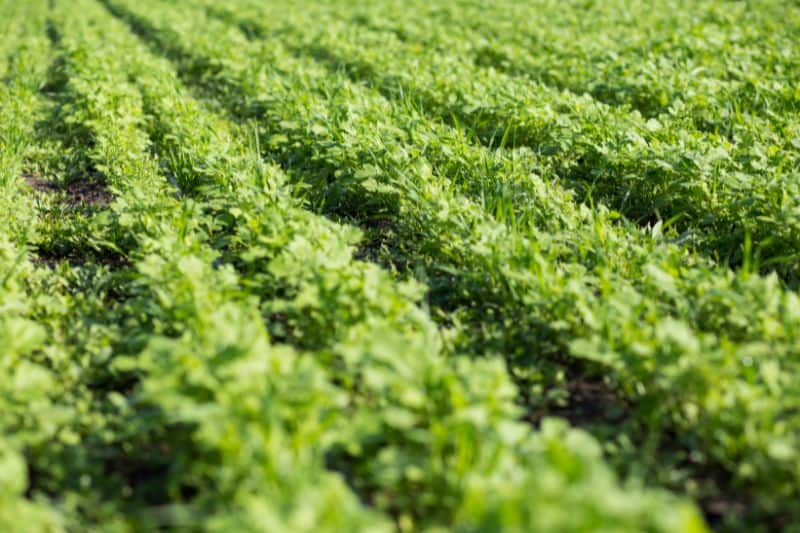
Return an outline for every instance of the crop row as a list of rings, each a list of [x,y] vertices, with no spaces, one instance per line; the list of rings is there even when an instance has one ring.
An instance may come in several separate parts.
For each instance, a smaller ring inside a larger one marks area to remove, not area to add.
[[[38,90],[44,79],[49,53],[48,41],[45,36],[44,0],[24,3],[4,2],[0,29],[4,36],[0,48],[0,72],[4,77],[0,90],[0,343],[2,347],[0,397],[0,529],[11,530],[22,524],[45,531],[58,526],[58,515],[39,502],[25,498],[29,473],[24,454],[26,449],[37,446],[55,436],[58,420],[64,417],[50,393],[59,378],[52,370],[51,356],[58,355],[57,348],[47,336],[47,324],[36,317],[37,308],[50,302],[44,293],[31,294],[29,287],[37,287],[41,280],[27,247],[35,217],[35,204],[27,197],[22,178],[26,153],[34,137],[33,118],[40,116],[41,108]]]

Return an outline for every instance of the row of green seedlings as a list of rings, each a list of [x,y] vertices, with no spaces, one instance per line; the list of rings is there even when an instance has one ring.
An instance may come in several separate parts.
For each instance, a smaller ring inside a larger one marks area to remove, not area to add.
[[[130,335],[142,338],[143,349],[113,362],[118,370],[142,375],[132,397],[113,397],[132,431],[156,433],[170,451],[170,464],[164,480],[168,507],[143,516],[157,522],[225,530],[268,526],[294,530],[388,529],[391,523],[380,513],[364,508],[331,469],[339,470],[360,496],[381,511],[390,512],[402,529],[436,524],[470,528],[579,529],[600,518],[614,528],[702,528],[690,506],[673,515],[674,499],[653,492],[633,492],[626,510],[613,510],[603,495],[622,497],[591,438],[553,422],[534,434],[516,420],[515,391],[498,361],[452,362],[441,354],[441,339],[430,319],[416,306],[420,288],[395,282],[377,267],[351,259],[354,232],[304,211],[277,169],[262,164],[234,139],[229,127],[185,95],[167,65],[152,58],[136,40],[91,1],[79,6],[57,4],[56,18],[67,53],[68,90],[75,96],[75,119],[92,132],[94,144],[89,154],[119,198],[111,207],[138,244],[129,251],[137,267],[136,294],[128,304]],[[271,344],[263,319],[281,321],[294,346]],[[147,154],[148,129],[163,168]],[[162,187],[161,171],[171,177],[178,191]],[[599,498],[585,504],[573,498],[588,491]]]
[[[212,94],[232,112],[259,118],[265,151],[295,169],[326,195],[326,209],[348,208],[352,217],[367,226],[380,214],[393,225],[395,252],[408,255],[411,268],[432,286],[431,303],[448,313],[449,320],[469,324],[465,349],[478,353],[490,346],[507,355],[511,368],[535,368],[540,355],[593,361],[618,393],[634,400],[637,417],[653,431],[677,429],[677,440],[694,449],[688,460],[699,472],[716,467],[734,478],[723,487],[748,495],[755,511],[791,516],[796,470],[793,376],[797,371],[793,356],[797,351],[797,295],[782,289],[777,279],[712,267],[679,248],[611,223],[608,214],[591,212],[559,197],[539,197],[542,213],[552,212],[564,229],[558,232],[495,224],[476,203],[456,193],[453,186],[388,117],[399,120],[405,114],[368,91],[291,56],[272,41],[263,47],[248,42],[242,34],[195,11],[159,8],[146,3],[138,7],[120,0],[109,4],[178,63],[186,79]],[[475,166],[469,175],[481,175],[485,169]],[[773,425],[775,417],[786,420],[786,424]]]
[[[598,103],[590,98],[571,95],[500,73],[483,70],[455,55],[434,50],[422,52],[414,45],[400,42],[390,34],[361,30],[331,18],[323,24],[309,24],[322,17],[304,10],[285,9],[283,17],[261,16],[251,23],[265,36],[282,27],[279,40],[294,50],[321,58],[335,69],[346,69],[356,80],[364,80],[391,99],[408,99],[438,120],[455,122],[490,146],[495,141],[511,146],[524,146],[533,151],[532,168],[542,174],[554,174],[579,195],[617,210],[631,220],[652,224],[664,219],[678,237],[721,261],[739,266],[745,259],[747,241],[764,270],[775,270],[790,281],[796,281],[798,260],[795,251],[800,243],[800,220],[797,216],[797,146],[800,141],[800,121],[775,132],[756,123],[738,132],[734,141],[639,117]],[[240,20],[254,20],[250,10],[245,10]],[[237,3],[222,8],[231,14]]]
[[[6,88],[14,90],[3,105],[3,127],[14,136],[4,136],[3,154],[14,154],[15,163],[2,165],[7,174],[8,200],[14,206],[2,211],[19,222],[2,228],[3,238],[12,238],[18,245],[15,267],[8,271],[19,277],[17,286],[27,299],[24,309],[25,319],[2,329],[10,338],[3,346],[16,348],[25,359],[17,360],[9,354],[6,385],[19,389],[4,395],[3,413],[9,417],[3,432],[21,454],[9,461],[4,479],[15,492],[3,488],[3,502],[10,510],[2,513],[0,530],[43,532],[84,529],[80,516],[88,509],[95,513],[107,512],[107,503],[95,497],[99,486],[110,486],[109,493],[124,494],[124,488],[106,479],[112,456],[100,447],[113,445],[120,427],[107,413],[114,408],[107,404],[102,383],[110,379],[106,367],[115,343],[128,342],[115,325],[108,307],[115,296],[109,294],[117,284],[107,267],[88,266],[95,258],[60,255],[71,247],[55,246],[60,237],[69,234],[86,255],[93,255],[83,241],[103,239],[101,234],[78,236],[79,231],[105,230],[101,212],[95,222],[84,218],[82,199],[64,189],[72,178],[86,179],[87,168],[75,168],[74,146],[63,145],[60,138],[81,136],[74,102],[60,100],[63,61],[55,59],[49,41],[59,39],[48,18],[48,2],[31,2],[16,23],[27,32],[14,59],[14,70]],[[60,215],[64,220],[53,222]]]
[[[60,424],[72,414],[69,405],[59,404],[57,397],[61,392],[57,371],[63,354],[60,344],[48,334],[59,326],[46,317],[39,317],[43,308],[59,307],[58,295],[48,291],[46,277],[36,263],[27,243],[35,239],[32,229],[36,227],[37,206],[23,179],[26,155],[34,137],[34,124],[44,111],[38,90],[45,80],[51,51],[45,32],[46,0],[35,0],[30,2],[5,2],[1,7],[0,32],[3,36],[0,53],[3,79],[0,85],[0,345],[3,349],[0,358],[0,435],[0,529],[7,531],[58,531],[62,524],[59,514],[37,499],[27,498],[30,471],[26,456],[30,450],[62,438]]]
[[[494,11],[500,16],[488,16],[484,9],[458,5],[416,2],[410,5],[393,2],[355,6],[334,1],[315,6],[374,29],[392,32],[404,41],[466,54],[475,62],[580,94],[587,93],[607,104],[630,106],[649,118],[665,114],[681,118],[705,131],[727,132],[743,117],[798,110],[794,33],[800,12],[775,1],[754,10],[745,4],[731,5],[712,1],[688,10],[677,2],[664,2],[657,10],[649,3],[604,3],[588,9],[560,4],[547,6],[518,4]],[[286,6],[270,5],[277,12]]]

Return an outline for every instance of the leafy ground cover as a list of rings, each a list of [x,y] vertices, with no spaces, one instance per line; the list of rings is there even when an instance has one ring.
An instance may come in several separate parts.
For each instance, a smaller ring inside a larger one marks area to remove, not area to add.
[[[411,2],[148,0],[0,0],[0,288],[0,528],[11,531],[442,531],[789,531],[800,519],[800,302],[798,295],[800,131],[797,50],[800,10],[796,3],[699,1],[525,2]]]

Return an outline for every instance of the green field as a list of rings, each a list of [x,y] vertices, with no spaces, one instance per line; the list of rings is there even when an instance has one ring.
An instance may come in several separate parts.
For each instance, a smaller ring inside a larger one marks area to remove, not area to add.
[[[311,0],[0,0],[0,532],[108,531],[331,532],[799,531],[800,527],[800,34],[800,4],[795,0],[497,0]]]

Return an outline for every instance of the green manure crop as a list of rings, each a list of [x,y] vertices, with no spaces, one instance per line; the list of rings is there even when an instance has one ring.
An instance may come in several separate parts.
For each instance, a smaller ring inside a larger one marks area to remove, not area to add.
[[[28,532],[89,531],[758,531],[791,530],[800,522],[800,277],[798,5],[786,2],[658,1],[413,2],[148,0],[0,0],[0,371],[0,530]]]

